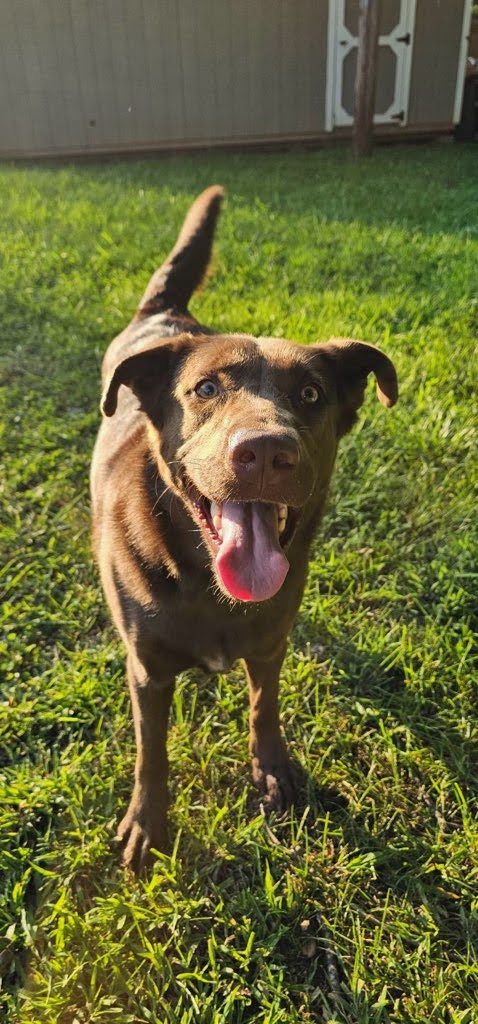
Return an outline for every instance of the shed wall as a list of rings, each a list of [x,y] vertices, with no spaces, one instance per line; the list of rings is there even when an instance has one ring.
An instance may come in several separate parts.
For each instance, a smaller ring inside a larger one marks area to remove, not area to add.
[[[140,0],[0,0],[0,155],[79,153],[226,141],[320,136],[325,130],[325,107],[329,0]],[[417,0],[408,123],[411,128],[451,125],[465,0]],[[359,0],[347,0],[353,16]],[[406,130],[389,126],[397,135]]]
[[[315,134],[324,130],[328,0],[142,0],[141,5],[131,0],[1,0],[0,11],[0,153],[13,153],[132,148],[139,146],[211,140]]]

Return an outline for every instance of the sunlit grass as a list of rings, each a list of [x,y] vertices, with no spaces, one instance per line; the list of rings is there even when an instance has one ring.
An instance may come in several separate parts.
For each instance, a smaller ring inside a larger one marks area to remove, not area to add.
[[[355,163],[343,149],[312,154],[203,156],[68,167],[2,167],[0,225],[2,352],[2,667],[0,718],[0,967],[5,1011],[22,1024],[162,1024],[331,1021],[350,1024],[473,1024],[477,1018],[478,877],[476,680],[477,676],[477,284],[476,147],[427,147],[380,150],[367,163]],[[88,464],[98,422],[99,364],[109,339],[126,323],[154,265],[171,245],[190,199],[212,181],[225,184],[228,196],[215,251],[214,274],[193,305],[196,315],[219,329],[283,335],[305,342],[349,334],[382,345],[398,365],[401,402],[387,414],[369,393],[359,425],[342,446],[328,513],[315,549],[306,593],[282,675],[283,728],[303,777],[302,796],[291,823],[264,822],[248,779],[245,688],[240,668],[226,677],[182,676],[175,697],[170,735],[173,857],[159,858],[152,879],[140,883],[124,875],[110,840],[130,791],[134,751],[121,648],[108,620],[89,549]]]

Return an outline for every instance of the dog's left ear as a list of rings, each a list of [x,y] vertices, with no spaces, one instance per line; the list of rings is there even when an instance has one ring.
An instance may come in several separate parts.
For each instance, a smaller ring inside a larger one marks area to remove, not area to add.
[[[118,397],[118,392],[121,385],[129,387],[139,399],[143,408],[148,405],[148,397],[158,388],[159,384],[166,384],[171,376],[171,366],[175,365],[181,354],[190,349],[190,338],[179,337],[158,342],[149,348],[129,356],[120,362],[106,380],[101,401],[101,410],[105,416],[111,417],[116,412]]]
[[[373,345],[360,341],[344,338],[335,338],[312,346],[325,363],[325,368],[333,373],[341,415],[341,432],[345,433],[351,428],[356,418],[356,412],[363,402],[368,375],[373,372],[376,378],[378,399],[386,407],[394,406],[398,398],[398,382],[394,365],[384,353]]]

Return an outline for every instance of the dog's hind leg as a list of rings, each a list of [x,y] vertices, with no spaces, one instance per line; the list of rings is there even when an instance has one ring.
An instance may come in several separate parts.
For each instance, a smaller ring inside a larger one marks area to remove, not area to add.
[[[174,679],[158,680],[149,676],[131,654],[128,658],[128,674],[134,721],[137,752],[134,789],[127,812],[118,828],[117,841],[123,845],[123,863],[139,875],[153,860],[151,849],[165,851],[168,843],[167,822],[168,798],[167,780],[168,776],[167,733],[169,712],[174,690]]]
[[[252,760],[252,769],[253,781],[264,796],[264,805],[270,810],[285,811],[292,803],[294,794],[291,770],[285,742],[281,734],[278,705],[279,677],[285,653],[285,644],[269,658],[254,657],[246,660],[246,671],[249,687],[250,711],[250,740],[249,747]]]

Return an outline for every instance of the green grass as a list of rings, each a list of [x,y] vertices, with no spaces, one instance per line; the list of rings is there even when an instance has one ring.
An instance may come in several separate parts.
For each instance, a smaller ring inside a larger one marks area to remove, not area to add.
[[[477,643],[477,395],[478,251],[476,147],[436,146],[382,149],[358,164],[345,149],[282,155],[214,155],[70,166],[0,167],[0,249],[2,265],[2,506],[3,676],[0,711],[0,969],[5,1012],[21,1024],[190,1024],[269,1024],[330,1021],[351,1024],[472,1024],[478,1020]],[[241,671],[209,679],[193,672],[179,681],[170,733],[172,825],[178,839],[172,858],[159,858],[151,880],[139,883],[124,875],[110,840],[130,791],[134,750],[121,647],[109,622],[89,547],[88,465],[98,421],[99,360],[111,337],[125,325],[154,265],[172,243],[188,203],[202,187],[217,180],[229,192],[217,242],[214,275],[192,307],[199,317],[221,329],[283,335],[306,342],[338,333],[381,343],[398,364],[402,399],[390,414],[378,406],[371,386],[358,426],[342,447],[327,516],[316,545],[309,582],[283,671],[283,729],[304,775],[302,800],[292,821],[264,823],[248,777],[245,688]]]

